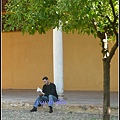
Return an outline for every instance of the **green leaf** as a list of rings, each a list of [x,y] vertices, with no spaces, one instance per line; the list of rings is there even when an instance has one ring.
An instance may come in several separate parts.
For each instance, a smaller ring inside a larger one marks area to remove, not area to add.
[[[49,29],[57,27],[57,28],[62,27],[63,32],[70,33],[70,32],[74,33],[76,29],[80,35],[80,33],[84,34],[85,33],[89,35],[93,34],[95,38],[98,31],[102,33],[106,32],[107,33],[108,33],[110,37],[114,35],[113,26],[110,22],[106,16],[108,16],[112,23],[115,20],[112,9],[110,4],[108,0],[100,0],[102,1],[96,0],[46,0],[9,0],[8,4],[6,4],[6,8],[7,14],[2,16],[3,23],[5,24],[5,31],[12,30],[21,29],[23,33],[24,32],[28,32],[30,34],[34,35],[37,29],[39,33],[40,34],[44,33]],[[116,0],[112,0],[115,10],[116,17],[118,14],[118,1]],[[114,24],[116,31],[118,28],[118,17],[115,19],[117,19]],[[92,22],[94,18],[96,25]],[[60,26],[59,21],[63,21],[61,25]],[[33,26],[33,29],[30,28]],[[67,21],[68,23],[65,22]]]

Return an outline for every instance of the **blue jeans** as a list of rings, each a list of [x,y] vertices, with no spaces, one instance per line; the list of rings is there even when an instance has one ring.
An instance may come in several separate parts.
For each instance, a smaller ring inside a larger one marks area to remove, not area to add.
[[[34,103],[34,107],[36,107],[37,108],[41,103],[41,105],[44,104],[48,103],[49,106],[52,106],[55,101],[56,103],[58,99],[53,95],[49,95],[48,97],[46,96],[38,96],[35,102]]]

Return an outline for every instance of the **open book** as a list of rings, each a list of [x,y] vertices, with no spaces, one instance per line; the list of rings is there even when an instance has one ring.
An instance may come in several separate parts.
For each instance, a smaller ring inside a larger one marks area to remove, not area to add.
[[[40,93],[45,94],[41,91],[43,90],[38,87],[36,91],[37,92],[42,92]]]

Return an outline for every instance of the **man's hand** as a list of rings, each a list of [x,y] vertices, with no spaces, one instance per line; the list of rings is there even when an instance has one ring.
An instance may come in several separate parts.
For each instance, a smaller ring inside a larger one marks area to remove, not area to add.
[[[41,96],[45,95],[41,92],[39,92],[39,95]]]

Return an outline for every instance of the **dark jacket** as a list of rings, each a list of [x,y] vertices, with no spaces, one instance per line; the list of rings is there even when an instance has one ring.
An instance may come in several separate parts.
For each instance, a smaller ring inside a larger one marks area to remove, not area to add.
[[[57,97],[58,100],[58,95],[56,91],[56,87],[54,83],[50,83],[49,85],[45,85],[47,84],[43,85],[43,89],[41,90],[46,94],[44,95],[48,97],[50,95],[55,95],[53,96]]]

